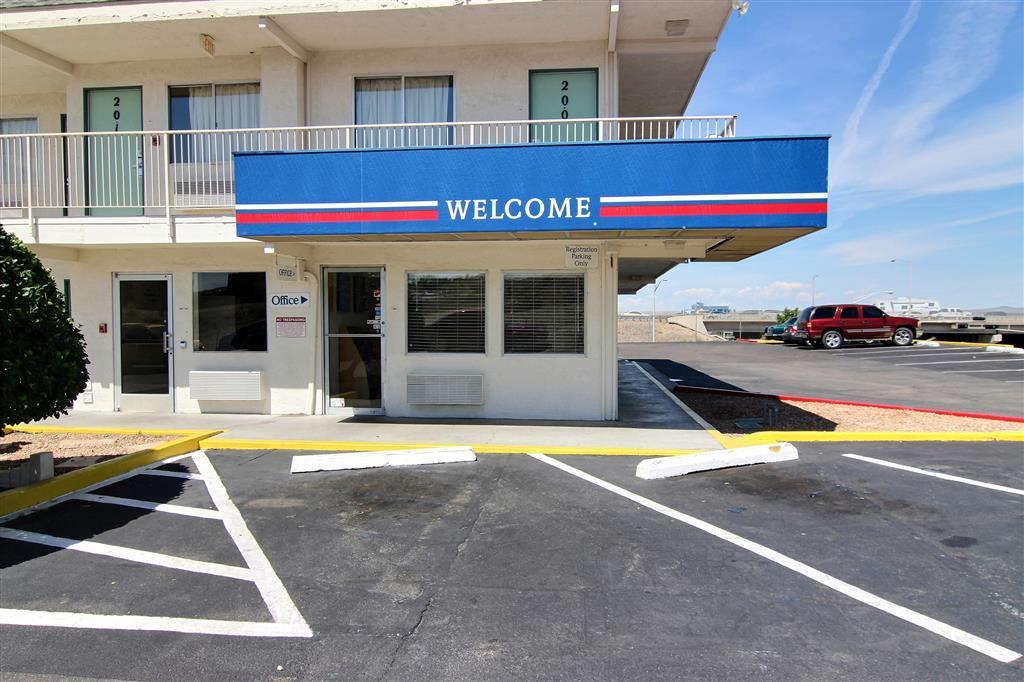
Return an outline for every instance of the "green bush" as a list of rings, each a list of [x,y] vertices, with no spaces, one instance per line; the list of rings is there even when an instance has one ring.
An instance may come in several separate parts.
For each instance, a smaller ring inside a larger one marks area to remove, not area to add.
[[[781,324],[791,318],[798,316],[800,312],[798,308],[784,308],[781,312],[777,314],[776,319],[776,324]]]
[[[33,421],[66,413],[79,393],[83,391],[88,382],[87,359],[82,333],[67,314],[63,295],[58,290],[48,271],[34,254],[19,240],[0,227],[0,425]]]

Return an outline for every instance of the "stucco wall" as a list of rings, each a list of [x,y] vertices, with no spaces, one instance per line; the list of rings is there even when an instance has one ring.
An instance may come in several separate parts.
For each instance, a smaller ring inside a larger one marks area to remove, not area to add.
[[[372,244],[316,245],[304,268],[315,275],[320,287],[307,282],[280,282],[275,279],[275,255],[265,255],[259,245],[218,246],[216,252],[192,247],[81,249],[77,261],[46,261],[58,282],[65,277],[72,280],[71,312],[83,329],[90,357],[91,405],[78,398],[76,409],[114,410],[114,360],[113,273],[171,273],[173,278],[175,410],[179,411],[303,413],[323,411],[322,326],[315,322],[320,315],[322,266],[385,266],[384,301],[385,339],[383,400],[390,416],[436,416],[550,419],[604,419],[608,403],[609,373],[614,374],[614,309],[606,304],[615,294],[608,258],[602,259],[599,267],[586,270],[585,355],[504,355],[502,351],[502,271],[565,270],[564,242],[504,243],[499,247],[484,243]],[[275,293],[306,293],[316,303],[307,310],[283,309],[268,305],[268,352],[194,352],[192,348],[192,275],[193,271],[265,270],[268,274],[268,298]],[[406,272],[427,270],[486,271],[486,354],[410,354],[406,352]],[[485,403],[482,407],[413,407],[406,403],[406,376],[410,373],[445,372],[483,374]],[[230,370],[262,370],[269,393],[262,402],[200,403],[189,399],[188,372],[192,370]],[[306,339],[277,338],[274,333],[275,316],[308,316]],[[106,335],[98,332],[103,321],[109,326]]]
[[[399,75],[453,75],[455,90],[455,121],[520,120],[529,119],[529,70],[538,69],[575,68],[599,68],[599,90],[598,97],[599,115],[606,115],[605,77],[606,43],[583,43],[537,44],[376,50],[315,53],[309,64],[311,82],[310,125],[350,124],[354,122],[354,78],[359,77]]]

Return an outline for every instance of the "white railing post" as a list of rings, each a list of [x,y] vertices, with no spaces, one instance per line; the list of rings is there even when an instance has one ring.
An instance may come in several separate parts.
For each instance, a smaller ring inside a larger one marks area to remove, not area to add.
[[[25,151],[26,187],[25,195],[26,203],[26,215],[31,233],[35,242],[39,241],[38,231],[34,213],[34,193],[32,180],[33,176],[32,141],[32,137],[25,137]]]
[[[171,172],[171,154],[170,149],[171,137],[169,132],[163,132],[161,142],[163,146],[163,155],[164,197],[166,225],[169,238],[174,242],[175,234],[172,212],[172,190],[173,186]]]

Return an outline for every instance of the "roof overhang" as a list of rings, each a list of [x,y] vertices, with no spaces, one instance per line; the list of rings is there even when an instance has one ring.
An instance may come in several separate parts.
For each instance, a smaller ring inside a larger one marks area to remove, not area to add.
[[[620,115],[678,115],[684,110],[730,13],[730,0],[693,0],[683,3],[628,1],[621,2],[516,0],[276,0],[243,3],[236,0],[161,0],[73,4],[37,2],[8,3],[0,15],[0,78],[6,95],[63,91],[69,76],[51,65],[79,65],[209,58],[200,41],[201,34],[214,38],[216,59],[248,56],[270,47],[281,46],[301,60],[308,53],[450,46],[564,43],[594,43],[619,54]],[[602,63],[573,66],[606,66]]]

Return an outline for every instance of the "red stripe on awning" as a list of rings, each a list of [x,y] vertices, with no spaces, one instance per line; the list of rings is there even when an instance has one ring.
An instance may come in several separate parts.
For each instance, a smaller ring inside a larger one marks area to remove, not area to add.
[[[601,206],[600,217],[630,217],[675,216],[734,215],[765,214],[816,214],[827,213],[827,202],[791,202],[783,203],[776,202],[772,203],[729,203],[705,204]]]
[[[286,212],[264,213],[236,213],[236,222],[243,224],[278,223],[308,223],[409,221],[438,220],[438,210],[433,209],[425,210],[365,211],[329,212]]]

